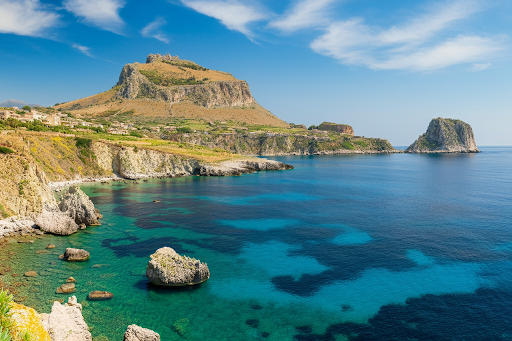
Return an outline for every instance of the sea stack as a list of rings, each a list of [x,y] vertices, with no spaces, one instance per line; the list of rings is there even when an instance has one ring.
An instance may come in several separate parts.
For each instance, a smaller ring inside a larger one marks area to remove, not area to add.
[[[186,256],[182,256],[175,252],[175,250],[169,247],[162,247],[150,256],[150,260],[147,267],[146,275],[153,284],[161,286],[183,286],[199,284],[204,282],[209,279],[210,273],[207,264]]]
[[[477,147],[472,129],[470,125],[460,120],[443,118],[433,118],[426,132],[422,135],[412,144],[406,150],[407,153],[476,153],[480,152]]]

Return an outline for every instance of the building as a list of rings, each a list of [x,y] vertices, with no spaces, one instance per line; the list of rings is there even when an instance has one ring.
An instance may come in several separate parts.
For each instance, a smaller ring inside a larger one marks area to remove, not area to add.
[[[62,125],[61,124],[61,117],[56,115],[48,115],[42,122],[47,125],[54,126]]]

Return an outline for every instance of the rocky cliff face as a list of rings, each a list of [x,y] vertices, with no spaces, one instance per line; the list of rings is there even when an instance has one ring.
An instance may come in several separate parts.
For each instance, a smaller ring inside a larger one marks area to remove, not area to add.
[[[233,134],[208,135],[204,134],[175,134],[164,137],[177,142],[185,142],[210,148],[220,148],[235,153],[246,155],[274,156],[279,155],[327,155],[360,154],[395,153],[397,152],[387,140],[375,138],[358,138],[350,139],[340,138],[336,140],[326,136],[312,136],[288,134],[277,134],[273,133],[263,134],[249,134],[245,135]]]
[[[440,118],[435,118],[430,123],[426,132],[422,135],[412,144],[407,148],[406,152],[411,153],[475,153],[479,152],[475,142],[474,134],[470,125],[460,120]]]
[[[336,132],[339,133],[353,136],[354,132],[353,128],[349,125],[332,123],[333,122],[324,122],[318,126],[319,130]]]
[[[173,104],[185,101],[189,101],[197,105],[208,108],[223,107],[248,106],[255,103],[247,83],[241,80],[219,81],[196,85],[159,86],[152,82],[145,76],[139,72],[138,63],[124,65],[117,85],[119,88],[116,94],[116,98],[121,99],[128,99],[147,98],[167,102],[172,105]]]

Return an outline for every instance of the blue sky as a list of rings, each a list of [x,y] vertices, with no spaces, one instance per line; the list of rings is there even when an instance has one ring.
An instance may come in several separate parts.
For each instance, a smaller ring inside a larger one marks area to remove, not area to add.
[[[123,0],[0,0],[0,102],[11,98],[46,105],[77,99],[107,90],[116,84],[122,65],[136,61],[143,62],[148,53],[168,53],[192,60],[208,68],[232,72],[237,78],[247,80],[257,101],[284,121],[309,125],[329,121],[351,124],[357,135],[387,138],[395,145],[408,145],[424,132],[431,118],[441,116],[461,119],[473,125],[478,145],[512,145],[512,60],[512,0],[282,0],[157,0],[145,1]]]

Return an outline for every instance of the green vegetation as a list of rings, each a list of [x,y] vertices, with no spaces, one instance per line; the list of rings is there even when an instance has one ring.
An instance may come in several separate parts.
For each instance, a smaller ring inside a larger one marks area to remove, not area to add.
[[[27,111],[31,111],[31,107],[27,105],[23,107],[22,106],[22,110]]]
[[[162,86],[190,85],[204,84],[204,81],[196,80],[194,76],[186,79],[172,78],[165,77],[160,74],[155,70],[148,71],[140,70],[140,73],[144,75],[148,80],[157,85]]]
[[[195,63],[189,61],[175,60],[172,61],[168,60],[162,60],[162,62],[172,65],[182,67],[203,71],[207,71],[208,69],[201,66]]]
[[[139,137],[137,138],[142,138],[145,137],[141,134],[135,131],[131,131],[130,134],[130,136]]]
[[[364,148],[368,147],[368,143],[367,142],[362,140],[357,140],[359,141],[353,141],[353,143],[358,145]]]
[[[15,151],[7,147],[0,146],[0,154],[6,154],[15,153]]]
[[[5,218],[9,217],[10,215],[2,204],[0,204],[0,216],[2,219]]]
[[[30,341],[32,338],[30,334],[26,331],[19,333],[14,334],[12,330],[13,325],[11,319],[10,305],[13,300],[13,296],[9,292],[5,290],[0,288],[0,341]]]
[[[180,127],[175,130],[179,133],[192,133],[192,129],[189,127]]]

